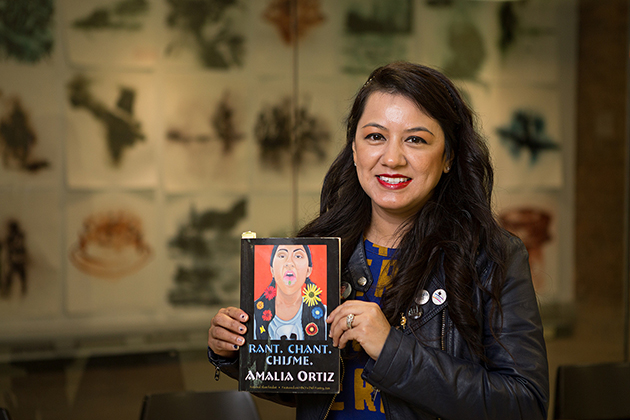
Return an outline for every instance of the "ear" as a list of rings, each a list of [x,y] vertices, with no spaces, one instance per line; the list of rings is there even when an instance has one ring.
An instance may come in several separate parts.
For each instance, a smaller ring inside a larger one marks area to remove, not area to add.
[[[312,272],[312,267],[309,266],[307,269],[307,272],[306,277],[308,278]]]
[[[443,169],[443,173],[449,173],[452,168],[452,166],[454,158],[452,156],[450,159],[446,160],[445,161]]]
[[[356,166],[356,142],[354,139],[352,142],[352,146],[353,156],[354,166]]]

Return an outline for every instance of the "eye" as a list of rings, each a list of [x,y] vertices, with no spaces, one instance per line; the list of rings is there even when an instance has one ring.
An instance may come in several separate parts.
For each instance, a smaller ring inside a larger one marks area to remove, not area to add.
[[[369,133],[365,138],[369,140],[380,141],[385,140],[385,138],[382,134],[378,133]]]
[[[406,142],[416,144],[427,144],[426,140],[421,137],[415,136],[411,136],[405,140]]]

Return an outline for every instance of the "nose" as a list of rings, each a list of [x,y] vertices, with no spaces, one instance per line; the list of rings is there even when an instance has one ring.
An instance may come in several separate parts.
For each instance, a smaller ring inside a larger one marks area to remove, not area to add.
[[[397,167],[404,166],[407,162],[404,152],[402,142],[394,139],[390,139],[390,140],[386,142],[381,159],[383,165],[392,168]]]

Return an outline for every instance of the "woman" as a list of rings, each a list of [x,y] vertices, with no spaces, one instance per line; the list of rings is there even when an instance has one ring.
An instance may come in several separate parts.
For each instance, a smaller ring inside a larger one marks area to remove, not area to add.
[[[320,215],[300,231],[299,236],[338,236],[342,238],[342,282],[350,292],[347,300],[328,315],[333,344],[346,349],[343,391],[335,397],[323,395],[279,395],[287,402],[297,405],[297,419],[373,418],[404,419],[545,419],[548,402],[548,369],[542,327],[530,275],[527,254],[522,242],[499,227],[491,210],[493,175],[488,149],[473,125],[473,114],[450,81],[434,69],[408,63],[395,63],[376,69],[357,94],[347,122],[347,144],[327,173],[321,194]],[[249,315],[236,308],[225,308],[213,318],[208,341],[212,363],[229,374],[235,372],[235,349],[244,343],[241,336]]]
[[[267,339],[278,340],[283,338],[298,340],[310,339],[315,340],[326,340],[326,307],[319,301],[311,299],[303,299],[303,295],[312,288],[317,289],[316,285],[308,278],[312,272],[312,259],[308,245],[292,245],[284,244],[274,246],[271,253],[270,264],[272,280],[261,296],[255,301],[254,326],[254,339]]]

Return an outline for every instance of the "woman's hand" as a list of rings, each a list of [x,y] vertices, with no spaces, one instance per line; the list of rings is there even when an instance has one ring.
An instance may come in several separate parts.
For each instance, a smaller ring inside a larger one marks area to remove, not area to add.
[[[369,356],[375,360],[379,357],[388,335],[391,327],[380,308],[376,303],[354,300],[350,300],[337,307],[327,318],[327,322],[330,323],[330,336],[333,340],[333,345],[343,349],[350,340],[355,340],[359,343]],[[352,328],[348,329],[347,317],[351,314],[355,315],[352,324]]]
[[[248,315],[239,308],[231,307],[220,309],[218,313],[212,319],[208,334],[208,345],[214,353],[220,356],[229,358],[236,357],[236,352],[245,342],[243,336],[248,328],[244,324],[248,319]]]

